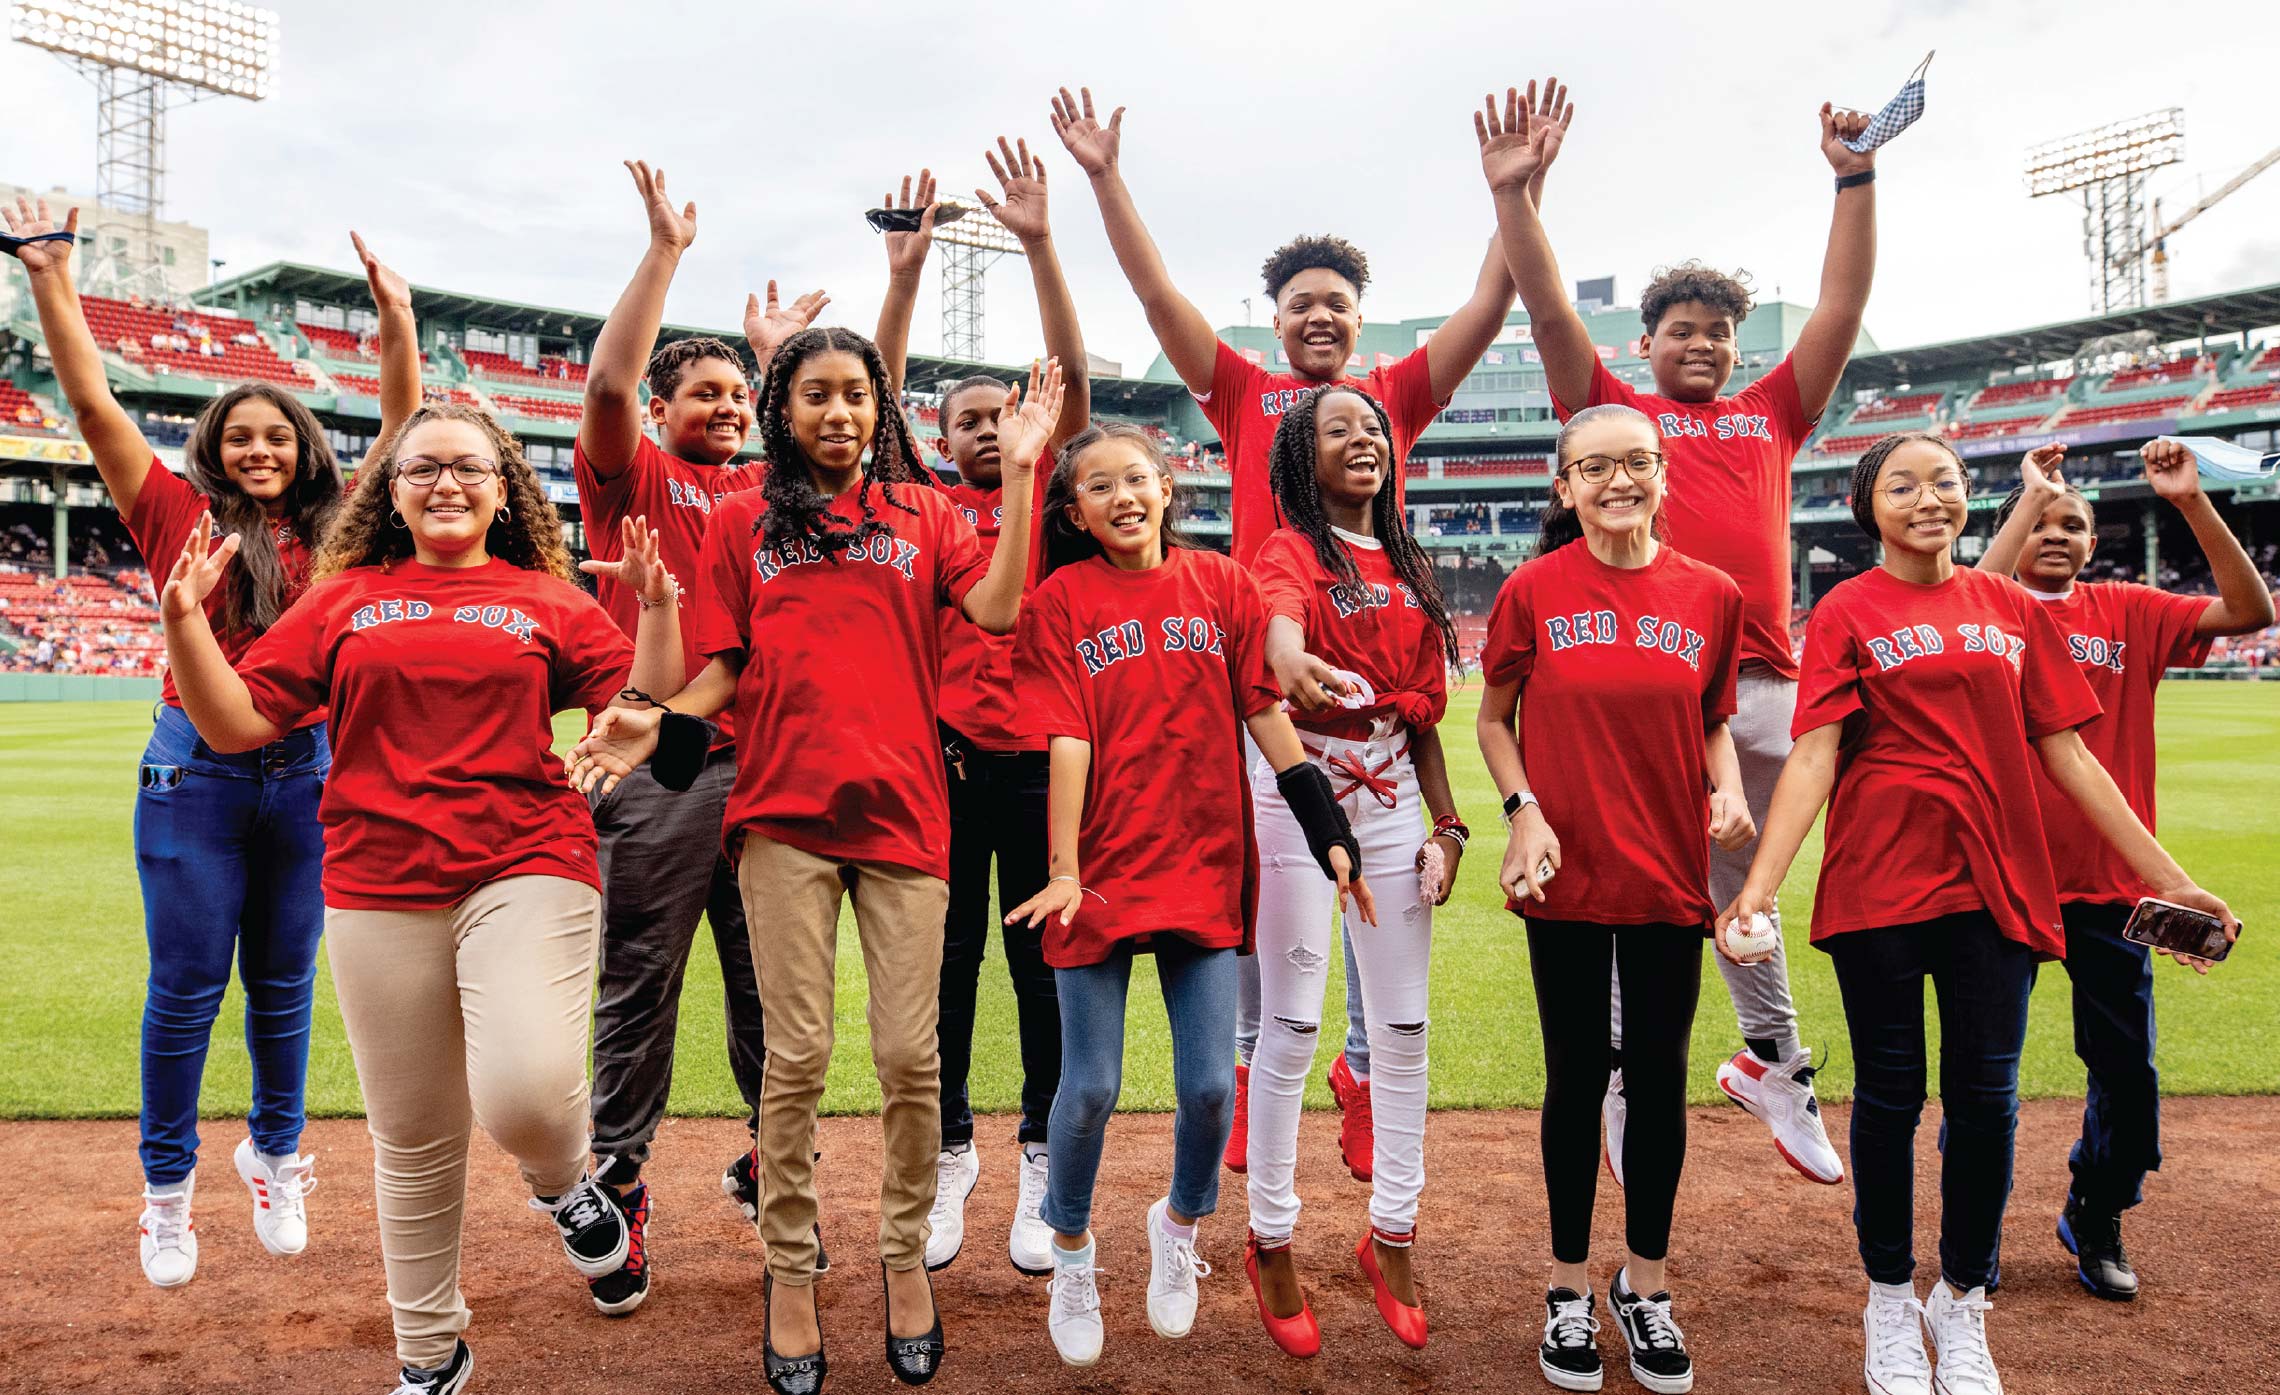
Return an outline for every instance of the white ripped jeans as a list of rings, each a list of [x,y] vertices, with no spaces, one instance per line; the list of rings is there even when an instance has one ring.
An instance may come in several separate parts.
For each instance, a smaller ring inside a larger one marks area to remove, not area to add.
[[[1302,734],[1312,760],[1326,769],[1361,849],[1361,869],[1374,895],[1379,925],[1348,924],[1358,969],[1372,1064],[1368,1081],[1374,1119],[1372,1223],[1391,1234],[1411,1232],[1424,1179],[1423,1136],[1427,1109],[1428,978],[1433,907],[1421,897],[1415,860],[1428,832],[1405,727],[1384,718],[1377,738],[1364,742]],[[1289,1236],[1302,1209],[1293,1183],[1303,1086],[1315,1059],[1330,958],[1339,952],[1331,915],[1336,891],[1309,852],[1304,834],[1279,792],[1273,772],[1262,758],[1253,764],[1252,781],[1261,876],[1256,942],[1261,991],[1261,1029],[1249,1082],[1248,1194],[1252,1231],[1267,1241]],[[1377,790],[1356,781],[1349,761],[1370,773]]]

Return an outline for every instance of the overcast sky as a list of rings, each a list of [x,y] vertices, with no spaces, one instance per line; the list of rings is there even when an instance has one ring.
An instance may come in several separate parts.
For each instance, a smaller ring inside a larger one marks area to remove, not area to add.
[[[859,216],[902,173],[928,163],[959,193],[988,178],[980,153],[995,135],[1024,135],[1049,159],[1057,235],[1093,351],[1141,372],[1156,346],[1108,251],[1088,186],[1050,133],[1046,99],[1060,82],[1126,106],[1124,169],[1177,281],[1214,323],[1241,323],[1265,253],[1297,232],[1338,231],[1368,250],[1375,275],[1364,309],[1379,320],[1447,313],[1469,293],[1492,221],[1468,119],[1478,93],[1553,71],[1571,82],[1580,114],[1547,196],[1547,219],[1568,278],[1612,273],[1627,301],[1657,264],[1689,256],[1753,272],[1762,297],[1813,300],[1832,195],[1817,141],[1818,102],[1879,107],[1930,48],[1929,112],[1879,159],[1880,265],[1867,327],[1887,347],[1948,339],[2079,315],[2089,304],[2078,208],[2025,196],[2018,169],[2028,144],[2164,106],[2186,108],[2186,163],[2155,174],[2153,190],[2179,209],[2280,142],[2270,59],[2280,52],[2280,6],[2267,3],[1813,3],[1524,7],[1509,0],[1261,6],[1237,0],[1154,0],[1144,5],[653,4],[649,19],[618,3],[283,3],[282,80],[266,103],[214,100],[172,116],[167,214],[208,226],[229,274],[282,258],[352,269],[351,225],[416,283],[605,312],[642,252],[645,225],[621,158],[661,163],[675,197],[698,202],[700,232],[667,303],[672,321],[729,327],[765,278],[834,294],[827,318],[870,329],[884,279],[882,250]],[[0,182],[93,189],[94,91],[56,58],[10,43],[0,49],[7,132]],[[2172,241],[2175,296],[2280,280],[2280,169],[2274,169]],[[1027,272],[1007,260],[990,280],[991,358],[1015,362],[1039,347]],[[938,288],[929,272],[912,340],[923,351],[939,343]]]

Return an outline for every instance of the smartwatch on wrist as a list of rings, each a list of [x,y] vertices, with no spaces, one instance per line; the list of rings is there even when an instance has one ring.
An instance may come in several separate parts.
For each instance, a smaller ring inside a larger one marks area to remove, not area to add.
[[[1503,818],[1508,827],[1522,809],[1532,806],[1540,806],[1536,796],[1532,792],[1524,791],[1506,795],[1503,804]]]

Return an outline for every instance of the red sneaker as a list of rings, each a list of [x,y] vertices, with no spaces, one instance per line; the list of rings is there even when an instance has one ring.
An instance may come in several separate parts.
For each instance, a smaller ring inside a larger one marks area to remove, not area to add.
[[[1247,1173],[1248,1087],[1249,1067],[1239,1062],[1236,1066],[1231,1130],[1222,1161],[1227,1169],[1238,1174]]]
[[[1264,1299],[1259,1277],[1258,1258],[1260,1248],[1256,1234],[1247,1235],[1244,1261],[1246,1273],[1253,1289],[1261,1321],[1271,1339],[1285,1354],[1298,1358],[1309,1358],[1319,1353],[1320,1334],[1317,1322],[1303,1296],[1300,1311],[1289,1317],[1277,1317],[1270,1312]]]
[[[1342,1114],[1339,1141],[1343,1160],[1354,1179],[1366,1183],[1372,1181],[1374,1165],[1374,1123],[1368,1085],[1353,1074],[1345,1056],[1341,1051],[1328,1075],[1328,1084]]]

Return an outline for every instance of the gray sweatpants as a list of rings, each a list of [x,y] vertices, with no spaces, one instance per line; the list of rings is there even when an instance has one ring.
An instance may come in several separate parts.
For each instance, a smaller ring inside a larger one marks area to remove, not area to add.
[[[735,777],[734,750],[714,750],[689,790],[677,794],[658,785],[645,764],[593,803],[605,904],[593,1027],[592,1150],[605,1163],[622,1160],[610,1179],[647,1161],[650,1143],[664,1116],[671,1081],[680,994],[700,917],[708,917],[724,982],[727,1044],[731,1068],[755,1135],[765,1056],[762,1016],[741,892],[720,847],[726,802]]]
[[[1762,831],[1779,774],[1793,744],[1790,734],[1798,684],[1755,665],[1744,667],[1738,679],[1738,710],[1728,723],[1736,745],[1745,797],[1754,820]],[[1790,988],[1784,937],[1768,963],[1740,967],[1711,950],[1729,990],[1743,1038],[1774,1041],[1780,1058],[1789,1059],[1801,1045]],[[1709,890],[1714,909],[1721,912],[1741,891],[1756,847],[1755,841],[1731,853],[1711,844]],[[1611,985],[1613,1007],[1612,1040],[1619,1048],[1622,1038],[1622,1011],[1619,982]]]

